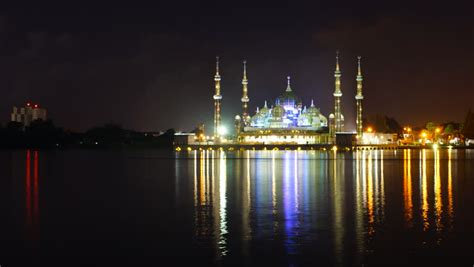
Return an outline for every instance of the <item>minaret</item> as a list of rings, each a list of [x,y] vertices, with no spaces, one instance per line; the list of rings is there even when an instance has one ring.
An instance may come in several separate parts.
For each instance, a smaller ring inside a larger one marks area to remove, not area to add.
[[[219,74],[219,57],[216,57],[216,73],[214,77],[215,85],[215,93],[213,97],[214,101],[214,138],[216,142],[218,142],[220,138],[219,130],[221,123],[221,102],[222,98],[220,90],[220,84],[221,78]]]
[[[356,110],[357,114],[356,121],[357,136],[358,138],[362,138],[363,130],[362,111],[363,113],[362,101],[364,97],[363,98],[362,89],[362,85],[363,77],[361,71],[361,58],[362,57],[358,56],[358,71],[356,79],[357,83],[357,93],[355,97],[356,101]]]
[[[245,126],[248,122],[248,104],[249,100],[248,93],[248,82],[246,68],[246,62],[244,59],[243,64],[243,70],[242,89],[242,96],[241,100],[242,104],[242,120]]]
[[[333,94],[335,100],[334,111],[334,120],[332,132],[331,134],[334,139],[335,137],[335,133],[338,132],[343,131],[343,117],[341,107],[341,99],[342,95],[341,86],[341,73],[339,65],[339,52],[337,52],[336,57],[336,69],[334,74],[335,80],[335,90]]]

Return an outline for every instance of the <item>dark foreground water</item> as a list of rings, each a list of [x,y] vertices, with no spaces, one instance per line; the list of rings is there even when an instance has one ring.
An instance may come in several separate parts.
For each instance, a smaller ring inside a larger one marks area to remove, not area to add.
[[[448,266],[473,266],[474,259],[474,150],[430,150],[419,150],[343,152],[283,151],[249,151],[237,152],[197,151],[176,153],[154,151],[0,151],[0,263],[1,267],[18,266],[162,266],[243,265],[284,266],[319,265],[368,266],[381,264],[430,266],[442,264]]]

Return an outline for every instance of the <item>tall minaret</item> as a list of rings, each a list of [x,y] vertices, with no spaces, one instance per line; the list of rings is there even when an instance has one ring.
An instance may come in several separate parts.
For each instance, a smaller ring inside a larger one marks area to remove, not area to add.
[[[344,121],[341,108],[341,99],[342,95],[341,86],[341,73],[339,65],[339,52],[337,52],[336,57],[336,68],[334,76],[335,78],[335,90],[333,94],[334,98],[335,98],[334,115],[334,122],[333,137],[335,137],[335,133],[338,132],[343,131]]]
[[[249,100],[248,93],[248,82],[246,68],[246,62],[244,59],[243,64],[243,70],[242,89],[242,96],[241,100],[242,104],[242,120],[245,126],[248,122],[247,117],[248,119],[248,104]]]
[[[356,110],[357,114],[356,121],[357,136],[358,138],[362,138],[363,130],[362,111],[363,113],[362,101],[364,97],[363,98],[362,89],[362,85],[363,77],[361,71],[361,58],[362,57],[358,56],[358,71],[356,79],[357,83],[357,93],[355,97],[356,101]]]
[[[219,141],[220,137],[219,130],[221,123],[221,102],[222,96],[220,90],[220,84],[221,78],[219,74],[219,57],[216,57],[216,73],[214,77],[215,85],[215,95],[213,96],[214,102],[214,137],[215,141]]]

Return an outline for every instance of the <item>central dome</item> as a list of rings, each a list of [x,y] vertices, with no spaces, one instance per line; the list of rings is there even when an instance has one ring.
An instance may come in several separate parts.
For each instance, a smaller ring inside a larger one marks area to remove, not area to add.
[[[277,102],[281,103],[279,104],[286,107],[290,106],[292,107],[301,103],[302,103],[302,101],[292,90],[290,86],[290,76],[287,77],[288,81],[287,87],[284,93],[278,97],[276,102]]]

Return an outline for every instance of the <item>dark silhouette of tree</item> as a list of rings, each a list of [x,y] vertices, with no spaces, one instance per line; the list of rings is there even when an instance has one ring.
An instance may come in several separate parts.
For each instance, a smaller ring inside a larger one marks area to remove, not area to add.
[[[455,130],[453,124],[447,124],[444,129],[444,133],[446,134],[450,134],[454,133]]]
[[[377,115],[368,116],[368,118],[363,120],[364,126],[364,127],[368,127],[369,126],[373,127],[376,132],[387,133],[401,133],[402,129],[402,128],[398,122],[393,118],[384,115],[376,114]]]
[[[467,138],[474,138],[474,115],[471,110],[470,108],[465,118],[461,133]]]
[[[25,134],[28,146],[31,147],[45,148],[49,147],[53,147],[59,144],[63,134],[62,129],[56,128],[51,120],[44,121],[42,120],[34,120],[29,126],[25,128]]]
[[[96,145],[100,147],[104,147],[117,146],[122,145],[126,143],[127,131],[123,129],[120,125],[112,124],[107,124],[100,127],[95,127],[88,130],[85,134],[84,141],[86,145]]]
[[[428,122],[425,127],[428,131],[433,132],[434,132],[438,125],[434,122]]]

